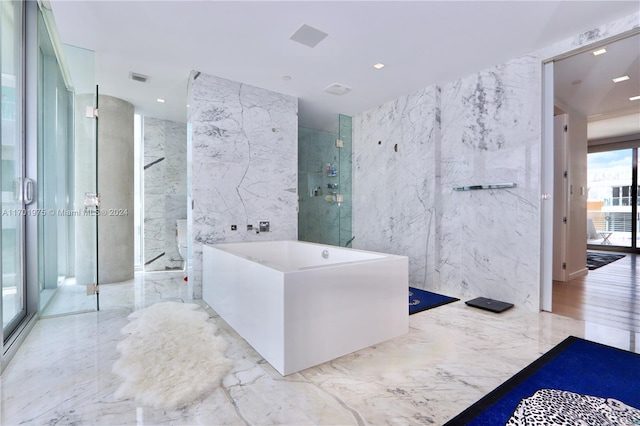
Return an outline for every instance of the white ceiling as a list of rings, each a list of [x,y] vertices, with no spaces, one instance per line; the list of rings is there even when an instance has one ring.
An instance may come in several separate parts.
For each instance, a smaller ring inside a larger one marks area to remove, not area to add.
[[[102,93],[121,98],[134,104],[139,114],[179,121],[186,121],[187,82],[190,71],[195,70],[299,97],[299,124],[314,128],[335,128],[337,113],[353,115],[429,85],[452,80],[531,52],[640,10],[640,0],[628,1],[350,1],[89,1],[50,0],[62,43],[96,51],[96,80]],[[288,39],[304,23],[329,34],[314,49]],[[329,94],[322,90],[334,82],[351,87],[352,91],[342,97]],[[129,79],[130,71],[150,75],[150,82],[143,84]],[[381,71],[371,67],[378,61],[387,64]],[[585,86],[589,77],[579,76]],[[157,98],[167,99],[164,104],[156,103]]]
[[[640,133],[640,100],[630,102],[629,97],[640,95],[640,33],[602,46],[608,51],[603,55],[593,56],[594,48],[558,61],[554,65],[554,86],[556,98],[589,117],[588,136],[589,140]],[[614,84],[613,78],[626,76],[630,79]]]

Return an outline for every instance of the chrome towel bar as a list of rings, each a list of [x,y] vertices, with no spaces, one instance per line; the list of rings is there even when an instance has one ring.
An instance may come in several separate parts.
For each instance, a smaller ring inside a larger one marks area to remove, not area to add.
[[[476,185],[462,186],[452,188],[456,191],[467,191],[471,190],[492,189],[496,189],[515,188],[517,183],[501,183],[499,184]]]

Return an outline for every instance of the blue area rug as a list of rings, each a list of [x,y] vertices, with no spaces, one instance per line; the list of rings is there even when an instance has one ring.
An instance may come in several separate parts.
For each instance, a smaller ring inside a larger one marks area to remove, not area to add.
[[[618,424],[640,424],[640,355],[571,336],[555,347],[450,421],[445,425],[505,425],[509,420],[511,425],[530,424],[587,424],[591,425]],[[546,422],[532,422],[533,415],[538,419],[545,418]],[[551,418],[564,420],[560,423],[551,422]]]
[[[456,301],[459,299],[435,293],[419,289],[413,287],[409,287],[409,315]]]

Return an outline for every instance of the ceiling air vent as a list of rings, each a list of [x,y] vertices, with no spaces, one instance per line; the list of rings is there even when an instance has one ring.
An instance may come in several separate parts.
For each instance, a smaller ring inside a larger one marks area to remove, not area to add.
[[[352,90],[351,89],[351,88],[341,84],[335,83],[326,87],[324,90],[325,91],[332,94],[340,96],[345,94]]]
[[[148,81],[149,77],[145,75],[133,72],[130,72],[130,78],[135,81],[142,82],[140,83],[145,83]]]
[[[328,34],[304,23],[290,38],[292,40],[305,45],[309,47],[314,47],[325,38]]]

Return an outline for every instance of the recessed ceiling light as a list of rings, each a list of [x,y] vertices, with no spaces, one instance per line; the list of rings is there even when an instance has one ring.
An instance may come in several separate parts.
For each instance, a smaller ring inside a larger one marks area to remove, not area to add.
[[[286,75],[281,78],[285,81],[289,81],[293,78],[291,77],[292,76]]]
[[[629,76],[627,75],[625,75],[617,78],[613,78],[613,82],[616,83],[624,81],[629,80]]]
[[[602,48],[592,52],[593,54],[593,55],[597,56],[605,53],[608,51],[604,48]]]
[[[640,95],[632,97],[630,97],[629,100],[631,101],[640,100]]]
[[[160,103],[165,103],[165,99],[159,98],[157,98],[157,102]]]
[[[385,65],[384,64],[379,62],[379,63],[374,64],[373,66],[374,68],[380,70],[378,69],[382,69]]]

